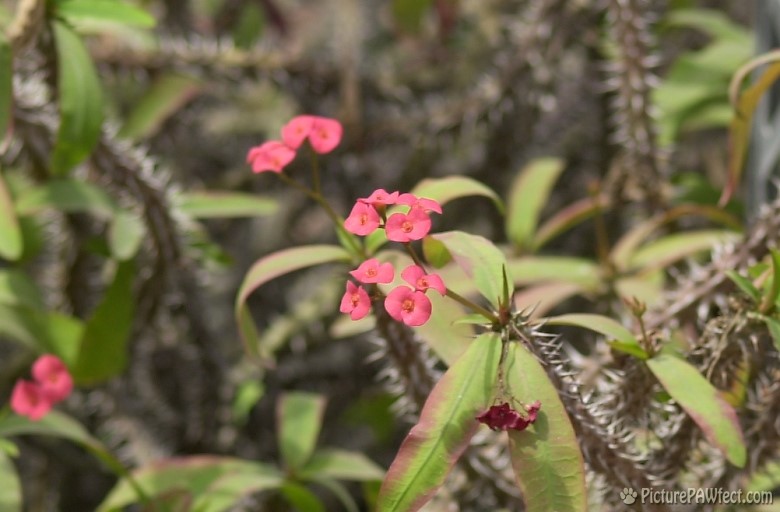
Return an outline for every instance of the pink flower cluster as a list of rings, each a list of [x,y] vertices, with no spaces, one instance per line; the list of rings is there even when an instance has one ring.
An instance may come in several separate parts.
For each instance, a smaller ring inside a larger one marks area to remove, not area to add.
[[[343,128],[339,121],[330,118],[308,115],[302,115],[292,119],[281,130],[282,141],[272,140],[250,149],[247,155],[247,163],[251,165],[253,172],[258,173],[268,171],[279,173],[295,158],[297,150],[307,138],[313,150],[320,154],[327,154],[337,147],[342,138]]]
[[[538,400],[525,407],[527,416],[525,417],[515,410],[506,402],[499,405],[493,405],[488,410],[476,417],[478,421],[487,425],[492,430],[513,430],[522,431],[535,422],[542,404]]]
[[[364,236],[370,234],[380,227],[385,229],[388,241],[407,242],[423,239],[431,229],[430,212],[442,213],[441,205],[436,201],[426,198],[420,198],[410,193],[400,194],[396,192],[389,193],[383,189],[378,189],[367,198],[359,198],[345,221],[344,225],[347,231],[354,234]],[[392,205],[405,205],[410,207],[407,213],[396,212],[384,219],[386,207]]]
[[[439,275],[426,273],[422,267],[415,265],[410,265],[402,271],[401,276],[410,286],[402,285],[398,286],[389,292],[384,301],[385,309],[392,318],[409,326],[419,326],[427,322],[431,315],[432,305],[426,294],[427,289],[433,289],[442,295],[446,294],[446,289]],[[346,285],[346,291],[341,302],[340,309],[341,313],[348,313],[353,320],[358,320],[364,317],[371,311],[371,300],[367,291],[349,280]],[[349,273],[358,281],[364,284],[391,283],[394,279],[394,269],[390,263],[381,263],[373,258],[363,262],[358,268]]]
[[[54,355],[48,354],[39,357],[34,363],[31,371],[34,381],[23,380],[18,380],[12,391],[10,403],[12,409],[17,415],[25,416],[34,421],[39,420],[45,416],[55,404],[65,399],[71,392],[73,388],[73,380],[64,363]]]

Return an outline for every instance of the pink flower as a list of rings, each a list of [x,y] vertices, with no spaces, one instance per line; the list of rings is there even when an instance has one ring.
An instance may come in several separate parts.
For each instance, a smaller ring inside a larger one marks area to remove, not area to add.
[[[21,416],[25,416],[34,421],[37,421],[44,417],[51,409],[53,404],[40,385],[37,383],[25,380],[18,380],[12,391],[10,403],[11,409],[17,414]]]
[[[417,290],[425,292],[424,291],[430,288],[435,290],[443,296],[446,294],[446,288],[440,276],[436,274],[427,274],[423,268],[417,265],[411,265],[402,271],[401,275],[403,279]]]
[[[322,154],[328,153],[337,147],[341,140],[343,132],[343,128],[339,121],[330,118],[306,115],[297,116],[287,123],[282,129],[282,138],[285,144],[296,150],[303,142],[307,137],[315,152]]]
[[[430,301],[423,292],[413,290],[406,286],[398,286],[389,293],[385,300],[385,307],[387,311],[394,320],[398,321],[410,326],[419,326],[425,324],[431,316],[431,312],[432,306]]]
[[[346,230],[354,234],[364,236],[370,234],[379,227],[380,221],[380,216],[373,206],[361,202],[357,202],[351,211],[344,224]]]
[[[358,201],[375,206],[383,205],[386,206],[396,204],[399,194],[397,191],[390,193],[383,189],[376,189],[369,197],[357,199]]]
[[[499,405],[493,405],[488,410],[476,417],[478,421],[485,424],[493,430],[507,430],[511,429],[519,431],[525,430],[528,426],[536,421],[539,409],[541,408],[541,404],[538,400],[526,407],[528,417],[524,418],[506,402]]]
[[[366,291],[361,287],[357,286],[349,280],[346,284],[346,291],[342,299],[339,310],[343,313],[349,313],[352,320],[358,320],[364,317],[369,313],[371,305],[370,299]]]
[[[420,198],[410,193],[404,193],[399,196],[396,203],[410,206],[413,208],[420,208],[427,212],[432,211],[441,215],[442,211],[441,205],[435,200],[427,198]]]
[[[373,258],[365,261],[355,270],[349,272],[354,278],[363,283],[389,283],[393,281],[394,277],[394,269],[390,263],[386,263],[380,264],[377,259]]]
[[[386,232],[388,240],[399,242],[407,242],[424,238],[431,229],[431,221],[429,216],[420,208],[412,208],[407,214],[401,213],[394,213],[387,219],[386,226]]]
[[[285,144],[291,148],[296,149],[300,147],[303,142],[310,134],[315,120],[314,116],[306,115],[296,116],[286,124],[281,131],[282,139]]]
[[[54,355],[47,354],[38,358],[32,366],[32,374],[45,396],[53,403],[63,400],[70,394],[73,388],[73,380],[64,363]]]
[[[295,157],[295,151],[280,141],[267,141],[261,145],[250,149],[247,156],[247,163],[251,164],[253,172],[258,173],[266,171],[281,173],[283,168],[291,162]]]

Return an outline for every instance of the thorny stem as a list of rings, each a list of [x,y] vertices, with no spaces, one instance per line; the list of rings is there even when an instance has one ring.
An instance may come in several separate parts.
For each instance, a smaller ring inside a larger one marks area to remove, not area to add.
[[[499,391],[501,395],[505,396],[509,396],[509,395],[505,380],[505,366],[508,354],[509,345],[509,341],[504,337],[502,337],[502,349],[498,365],[498,381]]]

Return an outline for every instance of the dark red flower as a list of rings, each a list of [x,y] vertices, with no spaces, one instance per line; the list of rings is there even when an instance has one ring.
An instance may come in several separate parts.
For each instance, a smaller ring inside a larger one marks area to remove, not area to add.
[[[521,416],[519,412],[511,408],[508,402],[503,403],[499,405],[493,405],[488,410],[476,417],[478,421],[485,424],[493,430],[507,430],[511,429],[519,431],[525,430],[529,425],[535,422],[541,405],[540,401],[536,401],[527,408],[527,417]]]

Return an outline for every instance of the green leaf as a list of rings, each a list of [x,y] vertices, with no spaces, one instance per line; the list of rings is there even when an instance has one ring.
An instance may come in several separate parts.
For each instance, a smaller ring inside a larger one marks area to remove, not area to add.
[[[22,499],[21,484],[16,470],[12,461],[5,451],[0,451],[0,481],[2,484],[3,491],[0,495],[0,512],[22,512]]]
[[[769,331],[774,343],[776,348],[780,351],[780,322],[772,318],[765,316],[761,315],[761,318],[765,323]]]
[[[191,192],[181,194],[179,208],[184,214],[194,218],[204,219],[215,218],[246,217],[272,215],[278,208],[278,203],[272,199],[251,194],[209,191]]]
[[[599,266],[592,261],[582,258],[550,256],[526,256],[508,260],[508,268],[516,285],[530,284],[548,281],[564,282],[576,284],[586,291],[597,292],[603,285],[603,280]]]
[[[133,261],[128,261],[118,264],[112,284],[106,291],[102,300],[86,324],[77,361],[72,370],[74,379],[81,384],[94,384],[108,379],[117,375],[123,371],[127,362],[127,344],[132,328],[135,303],[132,291],[135,274]]]
[[[432,5],[432,0],[392,0],[392,11],[393,17],[396,23],[402,30],[412,33],[418,33],[421,29],[422,22],[425,15]]]
[[[774,309],[780,293],[780,253],[775,249],[770,249],[770,257],[772,265],[772,274],[769,283],[765,288],[759,309],[765,313],[769,313]]]
[[[325,509],[317,496],[305,487],[292,481],[286,481],[281,487],[281,493],[292,506],[299,512],[325,512]]]
[[[233,458],[210,455],[199,455],[186,457],[166,459],[133,471],[134,479],[150,498],[157,498],[167,494],[180,493],[190,500],[195,499],[200,506],[193,506],[190,510],[201,512],[217,512],[225,510],[243,498],[255,492],[280,487],[284,478],[277,469],[270,465]],[[139,502],[139,498],[128,480],[121,480],[97,508],[97,512],[118,512],[128,505]]]
[[[20,305],[41,310],[45,307],[40,291],[34,281],[28,277],[28,275],[20,270],[11,268],[0,269],[0,304],[15,305]]]
[[[251,411],[265,393],[265,387],[261,380],[249,380],[241,383],[236,391],[236,395],[233,401],[232,410],[234,419],[241,424],[245,423]]]
[[[613,348],[630,354],[642,359],[647,359],[648,355],[630,331],[614,320],[608,317],[594,314],[567,314],[558,316],[547,318],[542,321],[547,325],[560,325],[580,327],[588,329],[602,334],[611,339],[610,344]]]
[[[454,465],[465,449],[478,427],[475,417],[491,403],[496,390],[497,369],[501,350],[501,343],[497,335],[491,333],[482,335],[472,342],[469,348],[446,372],[429,395],[420,414],[420,419],[405,439],[388,471],[379,494],[377,509],[386,512],[398,511],[409,512],[417,511],[427,503],[443,483]]]
[[[17,199],[16,208],[18,215],[32,215],[50,208],[69,213],[88,212],[102,219],[110,219],[119,208],[113,198],[97,186],[86,182],[65,178],[67,179],[53,179],[41,185],[28,188]]]
[[[119,132],[120,137],[136,140],[150,137],[155,135],[165,121],[172,116],[200,93],[202,86],[201,81],[195,78],[175,73],[167,73],[156,78],[147,92],[135,105]]]
[[[439,202],[442,206],[451,201],[459,198],[471,196],[482,196],[491,200],[495,205],[499,212],[504,213],[504,206],[499,196],[491,189],[482,183],[471,178],[463,176],[450,176],[442,178],[430,178],[420,181],[414,188],[411,193],[418,197],[433,199]]]
[[[238,293],[235,305],[235,316],[242,339],[249,354],[254,356],[269,357],[265,350],[258,344],[258,332],[246,303],[250,294],[260,286],[277,277],[300,269],[319,264],[341,261],[349,261],[349,253],[339,246],[314,245],[289,249],[277,252],[260,259],[253,265],[245,276]]]
[[[740,238],[740,234],[732,231],[716,230],[701,230],[670,234],[646,244],[634,252],[629,261],[628,269],[643,268],[641,269],[662,268],[701,251],[711,251],[716,245],[735,241]]]
[[[531,316],[531,318],[536,318],[545,314],[556,307],[565,300],[575,295],[584,292],[579,285],[565,282],[547,282],[525,288],[514,295],[514,301],[516,309],[520,311],[526,310]]]
[[[532,249],[538,222],[542,209],[547,203],[550,192],[565,166],[564,161],[556,158],[540,158],[531,161],[522,169],[512,185],[508,201],[508,208],[506,230],[508,239],[516,246],[521,249]]]
[[[583,459],[575,432],[557,390],[536,358],[521,343],[510,343],[508,348],[506,374],[508,386],[515,397],[529,404],[536,400],[542,403],[536,422],[525,431],[508,431],[511,462],[528,512],[550,512],[587,511],[587,490],[585,486],[585,472]]]
[[[156,23],[155,18],[144,10],[134,5],[116,0],[61,0],[55,4],[57,15],[74,25],[78,27],[81,22],[105,22],[149,28],[154,27]]]
[[[452,256],[443,243],[435,239],[430,236],[426,236],[422,241],[422,246],[423,254],[427,263],[437,269],[443,267],[452,260]]]
[[[473,278],[477,289],[491,304],[498,308],[504,289],[504,278],[503,269],[506,268],[511,277],[511,269],[507,268],[507,264],[504,254],[491,242],[483,237],[458,231],[450,231],[432,235],[433,238],[444,243],[456,262],[468,276]],[[509,289],[509,294],[511,297],[513,290]]]
[[[136,215],[132,213],[119,210],[115,214],[108,233],[108,241],[111,251],[112,256],[120,261],[128,260],[137,254],[146,233],[145,223]]]
[[[1,172],[0,173],[0,258],[14,261],[20,258],[23,252],[23,242],[21,229],[16,215],[14,203]]]
[[[344,506],[345,512],[360,512],[360,510],[349,492],[344,485],[332,479],[321,477],[311,478],[310,482],[317,484],[331,491],[339,500]]]
[[[736,271],[728,270],[725,272],[731,281],[732,281],[749,297],[755,302],[758,303],[760,299],[760,293],[751,280],[740,275]]]
[[[732,40],[743,41],[747,44],[750,44],[751,40],[750,32],[741,26],[735,23],[727,16],[723,13],[717,10],[701,8],[692,8],[688,9],[677,9],[671,10],[664,20],[664,25],[688,27],[695,28],[704,32],[711,37],[722,40]]]
[[[371,460],[361,453],[331,448],[325,448],[316,451],[299,473],[300,477],[304,479],[322,477],[344,480],[364,481],[377,480],[382,480],[385,474],[384,470]]]
[[[13,54],[11,46],[6,37],[4,32],[0,30],[0,153],[4,153],[3,149],[5,145],[9,130],[12,125],[13,117]]]
[[[12,306],[0,304],[0,333],[41,353],[47,352],[57,354],[69,367],[75,361],[84,327],[78,319],[59,313],[39,310],[22,305]]]
[[[534,251],[538,250],[552,239],[576,225],[595,215],[599,210],[603,210],[609,206],[609,199],[605,196],[589,197],[580,200],[566,207],[555,214],[542,224],[539,227],[535,234],[532,247]]]
[[[293,472],[300,470],[309,460],[315,448],[322,422],[326,401],[322,395],[299,392],[282,394],[277,404],[277,423],[279,447],[286,467]]]
[[[103,117],[103,98],[100,82],[88,51],[77,34],[63,22],[54,20],[52,24],[57,53],[60,124],[52,154],[51,163],[53,175],[64,175],[72,168],[87,158],[99,139]]]
[[[673,399],[678,403],[702,430],[706,439],[720,450],[726,457],[730,463],[738,467],[744,467],[746,460],[746,449],[743,436],[735,410],[721,396],[718,390],[699,373],[697,369],[687,362],[672,355],[661,353],[647,360],[648,367]]]

